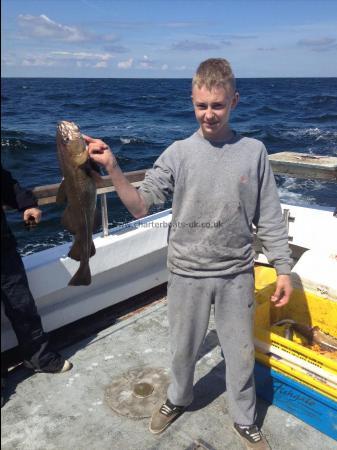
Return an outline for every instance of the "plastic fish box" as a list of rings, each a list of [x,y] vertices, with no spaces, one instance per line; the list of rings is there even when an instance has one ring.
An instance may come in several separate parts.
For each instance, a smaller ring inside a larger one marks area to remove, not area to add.
[[[272,354],[265,354],[256,349],[255,354],[256,360],[266,366],[275,370],[292,379],[305,385],[311,389],[337,402],[337,388],[330,382],[322,377],[320,377],[302,367],[292,363],[288,360]]]
[[[255,287],[255,294],[258,301],[262,302],[266,300],[268,294],[275,290],[276,283],[277,277],[276,270],[272,267],[261,265],[256,264],[254,267]],[[268,292],[264,292],[260,295],[259,292],[266,288],[268,288]]]
[[[299,382],[263,364],[256,362],[255,367],[255,378],[257,395],[272,404],[295,416],[306,423],[334,439],[337,440],[337,402]]]
[[[256,295],[266,294],[265,300],[260,298],[261,302],[257,304],[255,316],[255,348],[268,356],[275,356],[298,368],[297,376],[301,381],[301,373],[306,374],[328,386],[332,386],[332,396],[337,397],[337,352],[328,352],[316,347],[310,347],[306,337],[295,331],[292,340],[285,338],[285,325],[275,325],[278,321],[288,319],[293,320],[297,323],[311,327],[317,326],[322,331],[337,340],[337,302],[321,297],[307,291],[295,289],[290,301],[287,305],[281,308],[274,307],[269,300],[269,286],[259,291]],[[271,358],[267,365],[272,366],[275,360]]]

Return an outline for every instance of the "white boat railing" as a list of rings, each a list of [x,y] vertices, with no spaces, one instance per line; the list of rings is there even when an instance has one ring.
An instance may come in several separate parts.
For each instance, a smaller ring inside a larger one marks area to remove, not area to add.
[[[295,177],[310,179],[319,179],[333,182],[337,182],[337,157],[316,155],[292,152],[281,152],[269,156],[271,165],[275,174],[284,174]],[[100,195],[102,218],[102,228],[103,226],[102,236],[107,237],[109,233],[108,228],[108,221],[107,202],[106,193],[116,191],[109,176],[102,176],[100,181],[97,182],[97,194]],[[52,184],[33,188],[32,190],[40,206],[56,202],[56,195],[60,184]],[[128,180],[136,187],[140,185],[145,176],[146,169],[124,173]],[[289,211],[284,211],[284,216],[288,227],[292,218]]]

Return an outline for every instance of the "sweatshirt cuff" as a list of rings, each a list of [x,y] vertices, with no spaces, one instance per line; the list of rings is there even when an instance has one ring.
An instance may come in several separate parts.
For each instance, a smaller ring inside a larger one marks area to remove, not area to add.
[[[277,275],[290,275],[291,271],[291,265],[287,263],[282,263],[280,264],[276,264],[274,267],[276,271]]]
[[[141,186],[139,189],[138,187],[138,191],[144,200],[147,208],[149,210],[152,206],[154,203],[152,194],[148,192],[142,190]]]
[[[16,199],[19,211],[23,211],[30,208],[38,207],[38,203],[36,199],[33,195],[31,191],[27,190],[28,191],[23,191],[19,193],[16,195]]]

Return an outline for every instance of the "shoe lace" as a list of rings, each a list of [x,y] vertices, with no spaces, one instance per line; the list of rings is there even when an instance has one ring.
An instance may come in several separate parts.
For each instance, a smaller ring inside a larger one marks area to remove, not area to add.
[[[254,426],[246,427],[242,427],[244,433],[256,442],[260,441],[262,439],[262,435],[260,431],[255,424]]]
[[[166,416],[170,416],[171,415],[175,412],[179,410],[179,407],[173,405],[172,407],[170,406],[166,403],[165,403],[161,406],[160,411],[160,413]]]

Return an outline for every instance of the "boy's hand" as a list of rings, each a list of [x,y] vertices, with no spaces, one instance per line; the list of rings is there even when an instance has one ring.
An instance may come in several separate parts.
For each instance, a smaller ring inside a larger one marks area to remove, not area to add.
[[[26,227],[31,228],[35,226],[40,222],[42,214],[42,212],[39,208],[33,207],[34,208],[29,208],[24,211],[23,214],[23,219]]]
[[[289,300],[291,294],[293,290],[292,285],[291,279],[290,275],[281,275],[277,276],[276,289],[274,293],[271,297],[271,301],[274,305],[276,307],[281,307],[287,304]]]
[[[114,169],[118,164],[116,159],[108,145],[103,141],[99,139],[94,139],[86,135],[82,135],[87,145],[89,156],[97,163],[105,167],[107,171]]]

